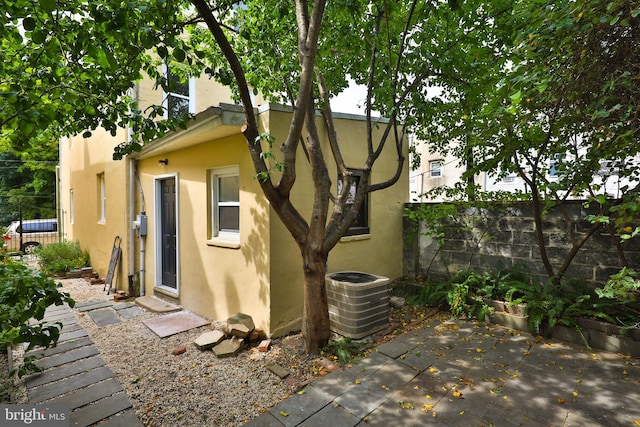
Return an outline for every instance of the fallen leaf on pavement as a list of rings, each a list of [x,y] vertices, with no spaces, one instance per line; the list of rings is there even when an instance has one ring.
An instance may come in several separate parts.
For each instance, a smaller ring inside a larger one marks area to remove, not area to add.
[[[410,402],[402,401],[399,402],[401,408],[404,409],[414,409],[414,405]]]

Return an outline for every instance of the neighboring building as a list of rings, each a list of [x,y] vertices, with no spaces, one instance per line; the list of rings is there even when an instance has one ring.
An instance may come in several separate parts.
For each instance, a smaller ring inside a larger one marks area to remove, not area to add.
[[[420,142],[416,149],[420,156],[420,166],[410,172],[410,198],[412,202],[440,202],[448,200],[443,194],[436,196],[424,196],[428,191],[441,187],[453,187],[462,180],[462,175],[465,169],[465,165],[460,159],[435,153],[429,151],[427,144]],[[528,187],[523,179],[515,173],[499,178],[487,172],[474,176],[474,181],[482,191],[491,192],[497,191],[530,193]],[[622,194],[620,189],[629,184],[629,180],[618,177],[618,166],[612,167],[608,161],[601,161],[601,169],[594,175],[593,183],[602,186],[600,193],[605,194],[611,198],[619,198]],[[556,180],[560,171],[557,164],[559,160],[552,160],[548,161],[547,178],[551,182]],[[626,159],[622,164],[628,166],[640,163],[640,155],[635,158]],[[572,199],[588,198],[587,194],[572,194],[567,198]]]
[[[426,192],[439,187],[453,187],[456,183],[460,181],[463,170],[458,159],[447,156],[446,157],[436,153],[425,153],[421,156],[419,168],[410,172],[410,200],[417,203],[426,202],[440,202],[446,200],[445,195],[431,196],[425,196]]]
[[[220,103],[230,99],[230,94],[215,86],[207,79],[195,79],[172,94],[163,94],[153,90],[150,83],[142,82],[136,90],[142,106],[166,100],[170,111],[199,112],[187,129],[170,133],[120,161],[112,160],[114,146],[127,138],[128,129],[121,129],[116,136],[98,131],[88,140],[78,136],[60,141],[61,211],[69,239],[76,240],[89,251],[94,269],[105,277],[116,235],[121,238],[122,258],[114,280],[117,288],[127,290],[131,280],[145,295],[153,295],[181,305],[188,310],[213,320],[222,320],[239,311],[251,315],[257,327],[273,337],[301,329],[303,280],[301,256],[297,245],[268,203],[258,184],[244,137],[239,130],[245,121],[241,106]],[[343,238],[329,256],[328,271],[359,270],[393,278],[402,275],[402,205],[408,201],[408,167],[399,182],[391,188],[370,194],[365,217],[360,218],[353,235]],[[337,113],[336,127],[348,166],[356,168],[363,163],[366,153],[366,129],[364,117]],[[287,108],[265,104],[258,108],[260,132],[267,132],[280,141],[284,141],[292,114]],[[311,176],[301,153],[292,199],[305,215],[311,211]],[[373,171],[372,180],[377,182],[392,176],[396,164],[395,149],[381,157]]]

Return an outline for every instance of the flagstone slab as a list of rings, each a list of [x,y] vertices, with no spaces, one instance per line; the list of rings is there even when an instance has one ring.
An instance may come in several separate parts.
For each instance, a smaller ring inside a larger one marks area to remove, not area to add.
[[[86,427],[94,424],[105,418],[109,417],[121,411],[131,408],[132,405],[123,392],[109,396],[98,403],[98,404],[88,405],[71,412],[69,418],[71,426]]]
[[[47,369],[53,367],[62,365],[90,357],[100,354],[96,346],[90,345],[62,353],[42,358],[36,361],[36,365],[43,369]]]
[[[100,308],[88,312],[89,315],[98,326],[105,326],[122,322],[119,315],[111,308]]]
[[[119,392],[123,392],[123,389],[118,381],[114,378],[109,378],[99,383],[93,384],[60,396],[49,401],[48,403],[66,405],[72,410],[76,409],[112,395]]]
[[[140,307],[134,306],[124,308],[116,309],[118,316],[119,314],[122,318],[127,319],[133,318],[140,315],[144,313],[144,312]]]
[[[44,318],[43,320],[47,322],[56,322],[60,321],[61,322],[65,320],[75,320],[75,314],[67,309],[65,311],[50,313],[45,314]]]
[[[94,301],[90,302],[82,303],[75,305],[75,309],[81,312],[84,312],[98,309],[100,308],[111,307],[113,306],[113,302],[109,301]]]
[[[146,319],[141,322],[157,335],[162,338],[192,329],[210,324],[210,322],[192,313],[183,311],[182,312],[172,313],[150,319]]]
[[[232,357],[236,356],[241,350],[245,348],[244,340],[238,339],[235,336],[230,339],[224,340],[214,347],[213,346],[213,351],[217,358],[221,358]]]
[[[222,331],[214,330],[204,333],[194,340],[194,343],[199,350],[208,350],[219,344],[225,337],[225,335]]]
[[[53,383],[45,384],[39,387],[28,389],[28,399],[30,403],[39,403],[50,399],[88,386],[113,377],[113,373],[108,366],[102,366],[95,369],[72,376]]]
[[[85,329],[80,329],[67,333],[63,330],[61,334],[60,335],[58,342],[59,343],[70,340],[74,340],[80,338],[89,336]]]
[[[136,298],[135,303],[143,308],[153,312],[166,313],[175,312],[183,309],[179,306],[175,305],[154,296],[145,295],[141,297]]]
[[[87,337],[83,337],[75,340],[69,340],[59,343],[55,347],[51,347],[47,349],[38,348],[40,349],[30,351],[26,353],[27,356],[46,357],[56,354],[79,348],[93,344],[93,342]]]
[[[94,356],[89,358],[80,360],[72,363],[31,376],[26,379],[26,387],[34,387],[58,380],[84,372],[87,372],[101,366],[105,365],[104,360],[99,356]]]

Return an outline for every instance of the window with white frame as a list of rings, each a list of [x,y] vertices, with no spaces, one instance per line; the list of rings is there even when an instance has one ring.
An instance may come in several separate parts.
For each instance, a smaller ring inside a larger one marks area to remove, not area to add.
[[[172,72],[169,65],[164,67],[168,88],[164,98],[165,118],[170,119],[183,117],[189,113],[195,113],[195,102],[194,98],[195,92],[195,79],[189,78],[185,81],[177,74]]]
[[[429,162],[429,176],[433,178],[438,178],[442,176],[442,160],[435,160]]]
[[[98,199],[99,209],[99,222],[103,223],[106,222],[106,190],[105,173],[100,173],[102,174],[98,174],[99,200]]]
[[[369,220],[369,194],[366,194],[364,200],[356,218],[345,235],[346,236],[361,235],[370,233]],[[354,169],[349,169],[354,179],[349,190],[349,196],[345,205],[346,209],[350,209],[354,203],[356,190],[362,175],[362,170]],[[341,192],[341,182],[338,178],[338,192]]]
[[[70,218],[70,224],[74,224],[75,222],[75,209],[74,190],[70,189],[69,199],[69,203],[70,207],[69,206],[70,212],[69,211]]]
[[[230,167],[217,168],[210,170],[210,181],[209,185],[211,194],[210,239],[218,239],[235,241],[239,242],[240,232],[239,170],[238,166],[228,166]]]

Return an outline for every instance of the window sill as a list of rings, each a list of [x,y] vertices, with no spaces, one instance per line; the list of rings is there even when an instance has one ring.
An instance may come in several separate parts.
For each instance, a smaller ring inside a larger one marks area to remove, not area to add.
[[[371,238],[371,234],[369,233],[367,234],[353,235],[349,236],[345,236],[340,239],[340,242],[343,243],[355,241],[369,240]]]
[[[207,246],[211,246],[218,247],[233,249],[239,249],[240,247],[240,242],[236,240],[225,239],[217,238],[213,238],[206,241]]]

